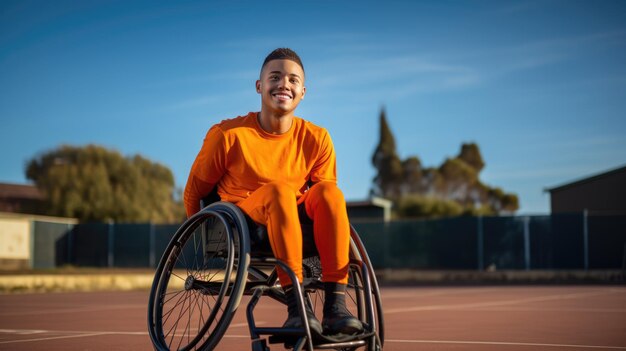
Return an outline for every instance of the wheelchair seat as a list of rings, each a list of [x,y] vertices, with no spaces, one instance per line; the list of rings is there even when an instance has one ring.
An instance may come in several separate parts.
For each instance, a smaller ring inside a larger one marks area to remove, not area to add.
[[[270,257],[274,255],[270,244],[268,231],[266,226],[256,223],[245,214],[250,234],[251,246],[251,257]],[[313,222],[308,217],[304,218],[301,215],[300,220],[302,232],[303,248],[303,258],[318,256],[318,252],[315,243],[313,229]]]
[[[251,257],[273,257],[273,252],[269,240],[268,232],[266,226],[255,222],[248,215],[244,213],[249,232],[250,243],[251,247]],[[303,248],[303,258],[310,258],[318,255],[318,253],[314,238],[313,227],[313,221],[303,211],[299,211],[299,218],[302,230]],[[210,194],[201,200],[201,209],[213,203],[222,201],[215,188]]]

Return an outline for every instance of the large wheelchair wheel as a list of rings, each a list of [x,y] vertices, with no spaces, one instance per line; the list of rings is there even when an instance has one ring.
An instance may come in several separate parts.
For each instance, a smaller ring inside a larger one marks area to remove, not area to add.
[[[366,350],[375,351],[382,350],[384,342],[384,323],[382,305],[379,288],[374,271],[366,251],[356,231],[351,227],[350,261],[348,284],[346,294],[346,306],[351,313],[364,323],[365,331],[375,331],[375,341],[366,347]],[[323,314],[324,290],[321,281],[321,264],[317,255],[305,259],[303,268],[306,284],[305,289],[307,301],[311,306],[321,322]],[[368,317],[368,299],[373,307],[370,311],[372,317]],[[366,277],[369,282],[369,290],[365,283]],[[344,350],[358,349],[349,347]],[[367,271],[367,277],[364,276]]]
[[[156,350],[213,350],[225,332],[237,309],[244,291],[250,256],[249,234],[246,222],[238,209],[230,203],[219,202],[208,206],[190,218],[179,228],[166,249],[158,265],[150,294],[148,310],[148,320],[150,336]]]

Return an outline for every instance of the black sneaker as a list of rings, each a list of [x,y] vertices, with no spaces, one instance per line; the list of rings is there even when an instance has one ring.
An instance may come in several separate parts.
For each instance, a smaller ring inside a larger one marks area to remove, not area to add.
[[[363,331],[363,326],[360,320],[356,318],[343,306],[336,304],[326,310],[322,321],[323,331],[325,335],[334,335],[339,334],[352,335],[360,333]]]
[[[297,305],[298,302],[292,289],[285,290],[288,310],[288,317],[284,324],[283,323],[283,328],[302,328],[302,321]],[[321,335],[323,330],[322,325],[316,317],[310,306],[305,301],[305,309],[310,331],[311,329],[312,334],[316,334]]]
[[[323,330],[322,326],[319,321],[311,310],[307,306],[306,310],[309,327],[312,333],[316,333],[321,335]],[[287,319],[283,325],[283,328],[302,328],[302,320],[297,310],[295,315],[289,314]]]
[[[332,335],[339,334],[352,335],[363,331],[363,326],[359,319],[355,318],[347,309],[345,300],[347,285],[333,282],[324,282],[325,297],[324,302],[324,317],[322,323],[323,329],[325,334]]]

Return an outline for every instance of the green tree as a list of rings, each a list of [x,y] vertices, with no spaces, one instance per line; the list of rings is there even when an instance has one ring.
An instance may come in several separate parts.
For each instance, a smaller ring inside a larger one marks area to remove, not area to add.
[[[470,196],[471,190],[478,181],[478,175],[476,170],[461,159],[457,157],[452,159],[448,158],[444,162],[438,169],[439,173],[444,180],[442,188],[440,191],[445,198],[455,200],[463,203],[467,202]]]
[[[516,211],[519,207],[519,202],[518,198],[516,194],[506,193],[500,188],[496,187],[487,189],[487,201],[486,201],[490,209],[495,213],[508,212],[508,213]]]
[[[372,194],[389,198],[396,198],[400,193],[400,189],[403,178],[403,166],[401,161],[396,152],[395,139],[388,125],[386,118],[385,110],[382,109],[380,115],[380,134],[379,143],[372,157],[372,163],[377,170],[377,174],[373,181],[374,185]]]
[[[26,174],[46,196],[47,214],[51,215],[78,218],[81,222],[92,221],[145,222],[166,223],[178,222],[184,218],[184,209],[181,201],[175,199],[175,186],[173,174],[167,167],[137,155],[130,157],[124,157],[118,152],[94,145],[89,145],[82,147],[63,145],[35,157],[27,163]]]
[[[401,193],[415,193],[420,192],[423,188],[422,180],[423,174],[421,163],[418,157],[413,156],[408,158],[402,162],[403,172],[402,186]]]
[[[458,158],[462,160],[478,172],[479,172],[484,168],[485,164],[479,149],[478,145],[474,143],[469,143],[465,144],[462,144],[461,151]]]
[[[464,207],[457,202],[452,200],[419,195],[415,194],[412,194],[401,197],[397,204],[397,213],[400,217],[407,218],[428,218],[445,217],[458,216],[464,213]]]
[[[401,217],[426,217],[451,216],[463,214],[478,215],[490,215],[512,213],[520,207],[517,195],[505,192],[499,188],[493,188],[480,182],[479,174],[486,165],[477,143],[463,143],[457,157],[448,158],[438,167],[423,167],[418,157],[412,156],[403,161],[397,156],[394,138],[389,127],[383,109],[380,120],[380,141],[373,156],[373,163],[378,172],[373,185],[372,194],[389,198],[394,202],[394,213]]]

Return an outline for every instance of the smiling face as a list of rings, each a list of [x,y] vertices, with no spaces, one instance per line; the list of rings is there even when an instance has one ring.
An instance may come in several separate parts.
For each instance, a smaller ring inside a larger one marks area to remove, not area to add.
[[[304,84],[304,73],[302,67],[294,61],[283,59],[277,59],[268,62],[262,69],[260,78],[256,83],[257,92],[261,94],[262,106],[262,113],[268,113],[279,116],[286,115],[292,115],[294,111],[304,96],[306,91]]]

